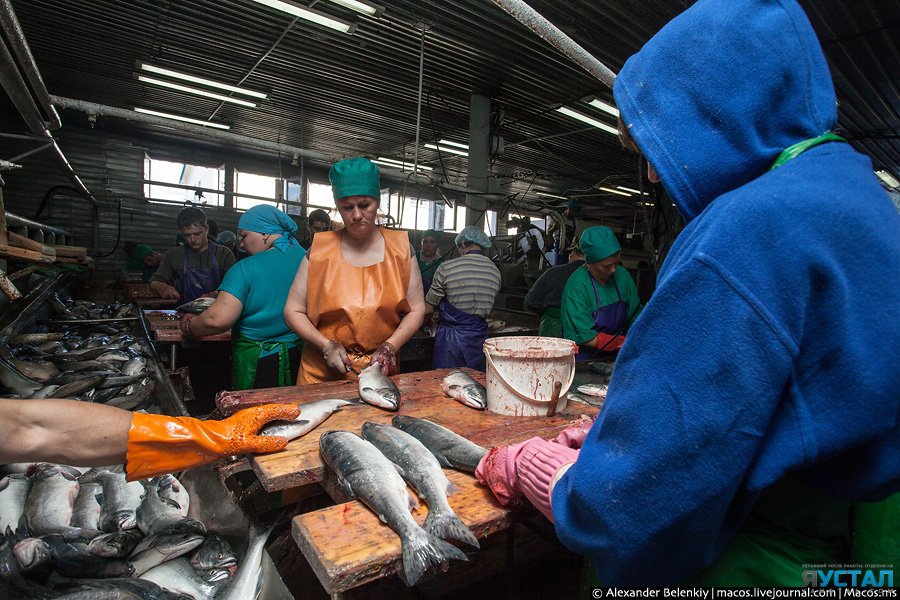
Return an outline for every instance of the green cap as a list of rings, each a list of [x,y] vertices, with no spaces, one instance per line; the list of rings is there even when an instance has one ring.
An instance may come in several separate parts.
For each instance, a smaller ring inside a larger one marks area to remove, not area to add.
[[[437,241],[439,239],[439,235],[437,231],[432,229],[430,229],[425,231],[422,235],[422,239],[429,237],[433,238]]]
[[[566,208],[571,210],[577,214],[583,206],[580,201],[576,199],[569,199],[566,204]]]
[[[580,242],[581,248],[585,256],[585,261],[589,264],[601,261],[619,252],[621,248],[615,235],[609,227],[603,226],[595,226],[584,230],[580,238]]]
[[[377,166],[368,159],[363,157],[356,157],[336,162],[329,171],[329,179],[331,183],[335,201],[352,196],[367,196],[380,200],[380,174]]]

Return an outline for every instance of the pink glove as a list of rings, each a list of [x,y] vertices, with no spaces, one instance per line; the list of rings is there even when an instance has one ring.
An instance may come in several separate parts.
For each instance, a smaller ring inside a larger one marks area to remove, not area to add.
[[[594,425],[594,420],[589,418],[583,417],[581,422],[565,429],[556,437],[551,441],[573,449],[580,449],[590,429]]]
[[[578,455],[578,451],[559,444],[536,437],[518,444],[495,447],[481,460],[475,471],[478,481],[488,486],[501,505],[505,506],[518,504],[524,495],[534,506],[552,521],[552,514],[550,498],[557,474],[561,468],[574,463]]]

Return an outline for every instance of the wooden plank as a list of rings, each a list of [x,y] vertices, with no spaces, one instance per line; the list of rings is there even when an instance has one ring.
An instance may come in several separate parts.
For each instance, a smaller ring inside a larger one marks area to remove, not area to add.
[[[90,268],[94,268],[94,259],[91,257],[73,257],[57,256],[56,261],[60,263],[73,264],[79,264]]]
[[[442,425],[485,447],[521,441],[536,436],[551,439],[562,429],[577,422],[581,414],[596,417],[597,409],[586,404],[572,403],[552,417],[517,417],[474,410],[444,395],[440,386],[444,377],[455,369],[442,369],[392,376],[401,393],[401,409],[395,413],[365,404],[347,407],[335,413],[323,424],[305,436],[289,443],[284,450],[270,454],[253,456],[251,463],[265,490],[272,492],[323,481],[326,469],[319,452],[319,438],[323,432],[331,430],[347,430],[359,433],[364,422],[369,420],[389,424],[396,413],[427,419]],[[325,398],[354,399],[358,397],[357,383],[350,380],[299,386],[219,393],[216,404],[223,413],[230,414],[241,408],[272,402],[301,404]],[[484,382],[484,373],[467,370],[479,382]]]
[[[21,261],[39,262],[49,264],[55,262],[55,258],[42,253],[13,246],[4,245],[0,245],[0,257]]]
[[[8,232],[9,245],[39,252],[51,257],[56,257],[56,251],[51,247],[16,233],[12,232]]]
[[[57,256],[74,257],[72,258],[87,257],[87,248],[85,247],[61,245],[54,245],[52,244],[48,246],[55,250]]]
[[[184,338],[180,328],[180,313],[174,310],[163,309],[159,310],[143,310],[148,322],[149,327],[156,341],[167,343],[181,343]],[[231,330],[219,334],[201,337],[199,341],[229,341],[231,338]]]
[[[360,502],[352,501],[297,516],[292,520],[292,535],[322,585],[329,594],[346,591],[379,578],[402,572],[400,537]],[[533,509],[525,508],[510,510],[499,505],[487,487],[479,485],[472,475],[445,469],[445,473],[460,491],[450,496],[449,501],[455,512],[480,540],[505,529]],[[420,525],[428,515],[427,506],[422,502],[411,514]],[[464,546],[467,551],[474,550]]]

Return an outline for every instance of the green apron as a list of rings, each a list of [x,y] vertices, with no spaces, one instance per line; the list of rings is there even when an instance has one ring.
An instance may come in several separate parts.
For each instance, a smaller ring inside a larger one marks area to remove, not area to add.
[[[239,390],[253,389],[255,383],[258,361],[262,357],[277,353],[279,357],[278,387],[292,385],[292,377],[289,352],[293,346],[302,351],[303,340],[277,341],[258,341],[239,335],[232,338],[232,390]]]
[[[539,336],[560,338],[562,335],[561,310],[559,307],[547,307],[542,314],[539,327]]]
[[[896,494],[880,502],[870,503],[856,503],[853,507],[853,529],[852,564],[889,564],[896,568],[900,567],[900,494]]]

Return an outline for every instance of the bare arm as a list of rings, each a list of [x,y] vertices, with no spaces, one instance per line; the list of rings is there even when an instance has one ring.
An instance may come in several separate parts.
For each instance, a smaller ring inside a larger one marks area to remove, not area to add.
[[[412,309],[405,315],[396,329],[386,342],[392,345],[398,352],[411,338],[422,325],[425,316],[426,306],[423,295],[423,285],[419,269],[410,267],[410,279],[407,294],[407,301]]]
[[[310,320],[307,314],[307,290],[309,263],[308,257],[304,257],[299,268],[287,298],[284,314],[285,321],[289,327],[309,344],[321,352],[329,340],[317,330]]]
[[[99,466],[125,463],[126,447],[132,416],[131,412],[108,406],[79,401],[48,399],[20,400],[0,399],[0,463],[43,461],[79,466]]]
[[[243,303],[230,293],[222,291],[210,307],[201,314],[191,319],[189,326],[192,334],[199,337],[214,335],[230,330],[239,318],[243,309]]]

